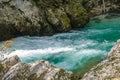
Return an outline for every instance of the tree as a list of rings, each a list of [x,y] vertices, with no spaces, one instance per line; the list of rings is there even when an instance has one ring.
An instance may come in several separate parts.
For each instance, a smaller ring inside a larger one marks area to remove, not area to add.
[[[105,2],[106,1],[102,0],[103,6],[103,13],[107,12],[106,11]]]
[[[13,51],[12,47],[13,39],[9,40],[8,40],[4,42],[0,45],[0,61],[4,60],[5,56],[6,55],[7,55]]]

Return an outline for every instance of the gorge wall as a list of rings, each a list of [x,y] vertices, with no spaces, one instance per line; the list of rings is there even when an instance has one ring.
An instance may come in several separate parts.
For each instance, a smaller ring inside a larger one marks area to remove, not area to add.
[[[73,28],[78,28],[82,27],[89,21],[89,17],[87,12],[82,6],[80,2],[81,1],[73,0],[36,0],[0,0],[0,40],[4,40],[10,38],[18,36],[27,35],[34,36],[38,36],[51,35],[55,33],[64,32],[66,32],[72,29]]]
[[[118,13],[120,12],[120,1],[118,0],[46,0],[48,1],[44,0],[0,0],[0,40],[4,40],[15,37],[24,35],[37,36],[42,36],[51,35],[55,33],[66,32],[74,28],[80,28],[84,26],[89,20],[89,16],[94,16],[99,15],[103,13],[115,12]],[[104,11],[103,1],[106,1],[104,2],[105,6],[105,12]]]

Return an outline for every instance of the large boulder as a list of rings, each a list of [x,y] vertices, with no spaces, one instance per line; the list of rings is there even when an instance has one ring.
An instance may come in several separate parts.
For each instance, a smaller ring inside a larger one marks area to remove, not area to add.
[[[36,63],[31,64],[31,69],[30,67],[31,75],[29,76],[29,80],[71,80],[72,72],[66,71],[62,69],[54,67],[54,66],[47,61],[41,60],[39,61],[34,62]]]
[[[88,14],[86,10],[86,9],[83,8],[81,4],[81,1],[80,0],[76,1],[78,0],[73,0],[69,1],[71,0],[67,0],[65,1],[64,2],[64,7],[67,14],[71,22],[72,27],[75,28],[79,28],[80,26],[84,26],[89,20]]]
[[[36,36],[51,35],[55,33],[61,32],[65,32],[70,30],[71,29],[77,27],[83,27],[88,21],[89,17],[86,11],[81,5],[80,0],[79,2],[75,0],[65,0],[67,1],[61,0],[24,0],[0,0],[0,40],[4,40],[13,37],[24,35]]]
[[[11,57],[7,59],[3,60],[5,61],[0,62],[0,80],[1,80],[4,74],[6,74],[9,69],[13,66],[19,62],[20,62],[20,60],[18,56],[15,56]]]
[[[28,64],[24,63],[21,63],[21,62],[11,67],[7,73],[5,73],[5,74],[2,78],[1,80],[27,80],[28,76],[29,76],[30,70],[29,71],[30,66]]]
[[[18,56],[16,55],[14,56],[9,58],[4,60],[3,62],[2,60],[1,64],[3,65],[3,67],[7,69],[8,67],[8,69],[13,66],[19,62],[20,62],[20,60]]]

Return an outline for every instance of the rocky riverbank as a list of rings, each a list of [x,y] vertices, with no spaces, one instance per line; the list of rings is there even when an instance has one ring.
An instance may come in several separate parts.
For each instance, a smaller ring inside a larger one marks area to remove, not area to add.
[[[16,56],[14,56],[10,58],[5,60],[2,63],[1,61],[0,68],[0,80],[71,80],[71,78],[73,74],[72,72],[66,71],[62,69],[54,67],[54,66],[47,61],[41,60],[37,61],[34,63],[28,63],[30,64],[26,63],[20,62],[20,59]]]
[[[86,73],[82,79],[83,80],[119,80],[120,78],[120,40],[118,40],[117,44],[112,48],[107,58],[100,63],[96,66],[95,66],[87,73]]]
[[[87,12],[86,9],[83,8],[80,1],[72,0],[48,0],[50,1],[42,0],[0,0],[0,40],[4,40],[18,36],[26,35],[35,36],[40,36],[51,35],[55,33],[64,32],[66,32],[72,29],[73,28],[78,28],[82,27],[89,21],[89,17]]]
[[[5,60],[0,63],[0,80],[119,80],[120,78],[120,62],[119,62],[120,57],[119,53],[120,55],[120,39],[116,44],[111,50],[109,53],[108,57],[97,65],[98,66],[95,66],[88,72],[82,77],[80,74],[76,74],[69,71],[66,71],[62,69],[54,67],[54,66],[47,61],[41,60],[37,61],[33,63],[26,63],[20,62],[20,58],[19,60],[18,56],[14,56]]]

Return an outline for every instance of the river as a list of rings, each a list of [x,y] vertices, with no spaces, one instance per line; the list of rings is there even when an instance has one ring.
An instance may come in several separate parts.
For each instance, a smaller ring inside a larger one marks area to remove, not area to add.
[[[71,30],[71,31],[66,33],[62,33],[56,34],[52,36],[37,37],[32,37],[26,36],[15,38],[13,43],[12,47],[15,51],[9,54],[9,57],[14,55],[18,55],[20,58],[22,62],[28,62],[28,63],[43,59],[43,60],[47,60],[53,64],[54,66],[62,68],[68,70],[73,71],[77,71],[84,72],[86,71],[94,65],[98,64],[98,63],[104,59],[105,59],[108,54],[108,53],[117,40],[120,38],[120,17],[117,18],[105,19],[104,16],[98,16],[99,20],[97,21],[95,20],[91,20],[85,27],[81,29]]]

